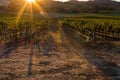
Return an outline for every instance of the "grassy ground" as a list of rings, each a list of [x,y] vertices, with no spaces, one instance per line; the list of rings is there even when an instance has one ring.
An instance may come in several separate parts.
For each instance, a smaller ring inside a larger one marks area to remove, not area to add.
[[[106,13],[107,14],[103,13],[105,14],[101,13],[102,14],[98,13],[70,13],[72,14],[68,13],[45,13],[41,14],[37,13],[32,14],[35,16],[33,17],[75,17],[88,18],[99,18],[97,19],[101,18],[106,19],[104,18],[111,19],[119,19],[120,21],[120,14],[114,14],[116,13],[112,14],[114,13],[110,14]],[[1,20],[3,18],[10,18],[15,17],[17,13],[0,13]],[[25,13],[21,16],[24,18],[24,17],[28,17],[31,15],[29,13]]]

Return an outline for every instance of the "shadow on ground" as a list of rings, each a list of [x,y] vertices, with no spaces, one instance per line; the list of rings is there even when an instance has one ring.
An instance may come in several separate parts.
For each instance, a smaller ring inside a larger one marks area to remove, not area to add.
[[[12,51],[14,51],[18,48],[18,44],[13,45],[12,43],[6,43],[3,47],[2,53],[0,57],[3,58],[8,58]]]
[[[91,48],[87,48],[87,46],[85,46],[81,39],[75,38],[74,33],[71,31],[65,28],[64,29],[64,34],[65,36],[73,47],[80,51],[81,53],[77,53],[80,55],[82,54],[87,61],[91,64],[95,66],[101,71],[103,72],[103,74],[115,80],[116,80],[120,79],[119,77],[120,75],[120,67],[114,63],[112,63],[106,60],[100,56],[97,56],[96,52],[95,51],[90,49]],[[79,45],[74,45],[77,44]],[[81,52],[82,50],[83,52]]]

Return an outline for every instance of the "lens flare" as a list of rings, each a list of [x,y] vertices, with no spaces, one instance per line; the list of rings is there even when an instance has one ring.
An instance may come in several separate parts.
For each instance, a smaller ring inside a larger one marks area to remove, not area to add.
[[[15,18],[15,20],[16,24],[17,24],[24,13],[25,9],[29,10],[30,12],[30,17],[32,21],[33,18],[33,7],[34,5],[36,9],[37,8],[40,12],[41,15],[45,14],[44,13],[44,11],[40,5],[36,2],[38,0],[26,0],[25,4],[23,6],[18,12]]]
[[[35,2],[35,0],[26,0],[26,1],[31,3]]]

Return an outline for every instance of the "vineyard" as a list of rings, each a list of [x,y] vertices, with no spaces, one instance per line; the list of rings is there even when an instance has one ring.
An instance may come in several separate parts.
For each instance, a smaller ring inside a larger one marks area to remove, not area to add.
[[[88,19],[72,18],[64,18],[63,20],[62,18],[59,24],[62,26],[66,26],[64,27],[68,29],[68,28],[73,30],[74,31],[76,32],[74,33],[80,33],[86,36],[87,36],[93,40],[98,39],[107,40],[105,39],[114,40],[120,40],[120,20],[115,20],[99,19]]]
[[[75,35],[80,35],[88,39],[87,40],[87,41],[94,40],[92,41],[99,40],[116,40],[114,41],[118,40],[119,42],[120,38],[120,20],[115,20],[99,19],[87,19],[71,18],[62,18],[58,20],[59,31],[60,30],[63,28],[69,29],[75,32],[77,34]],[[39,37],[43,34],[47,32],[48,32],[50,23],[52,20],[53,19],[49,20],[46,20],[42,19],[44,20],[34,21],[22,21],[16,24],[8,22],[9,23],[3,22],[5,21],[0,22],[0,41],[3,42],[7,43],[12,42],[17,43],[17,41],[21,42],[25,42],[26,41],[22,41],[25,40],[27,37],[29,42],[31,37],[32,38],[35,34],[37,38],[38,37]]]
[[[93,18],[73,17],[67,17],[45,18],[37,18],[32,20],[26,19],[24,18],[17,23],[14,22],[14,19],[9,18],[5,18],[0,20],[0,80],[119,80],[120,78],[120,60],[119,62],[120,54],[120,20],[118,19],[103,19]]]

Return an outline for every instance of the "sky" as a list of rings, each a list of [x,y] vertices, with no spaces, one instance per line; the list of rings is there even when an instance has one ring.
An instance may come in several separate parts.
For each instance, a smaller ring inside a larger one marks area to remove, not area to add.
[[[70,1],[68,0],[55,0],[57,1],[61,1],[65,2],[66,1]],[[81,1],[89,1],[87,0],[78,0]],[[120,3],[120,0],[113,0],[115,1],[119,1]]]

